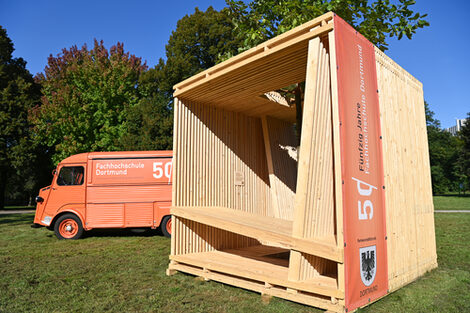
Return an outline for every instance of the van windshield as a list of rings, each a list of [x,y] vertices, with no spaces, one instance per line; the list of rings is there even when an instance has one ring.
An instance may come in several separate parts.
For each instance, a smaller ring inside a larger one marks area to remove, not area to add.
[[[84,176],[84,167],[82,166],[73,166],[67,167],[65,166],[61,168],[59,175],[57,179],[57,184],[61,186],[70,185],[81,185],[83,184]]]

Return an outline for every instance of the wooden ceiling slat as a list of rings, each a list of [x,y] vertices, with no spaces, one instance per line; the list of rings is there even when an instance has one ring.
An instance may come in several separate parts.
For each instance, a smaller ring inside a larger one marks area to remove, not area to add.
[[[296,28],[224,62],[194,76],[176,85],[174,96],[184,101],[191,101],[210,105],[250,115],[270,115],[284,120],[295,121],[295,108],[284,106],[262,97],[264,93],[279,89],[305,80],[307,56],[307,47],[309,39],[324,36],[333,29],[332,14],[327,14]]]

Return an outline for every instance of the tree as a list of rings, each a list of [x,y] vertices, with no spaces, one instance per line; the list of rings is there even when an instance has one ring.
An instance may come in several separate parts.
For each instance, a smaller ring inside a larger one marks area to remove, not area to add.
[[[459,159],[459,169],[463,177],[462,177],[465,183],[463,188],[470,189],[470,112],[467,113],[466,123],[461,129],[459,133],[459,137],[461,138],[462,142],[462,150]]]
[[[138,104],[140,99],[139,88],[139,77],[147,68],[146,64],[142,63],[141,59],[124,51],[123,44],[119,43],[108,50],[104,47],[103,41],[99,42],[95,40],[93,49],[88,50],[86,44],[80,49],[75,46],[64,50],[56,57],[50,56],[44,72],[38,75],[36,79],[42,86],[42,105],[38,106],[32,111],[31,118],[34,124],[34,130],[37,135],[34,139],[45,143],[54,150],[52,157],[54,163],[58,163],[62,159],[76,153],[92,151],[109,151],[121,149],[121,138],[127,130],[126,117],[129,110]]]
[[[34,151],[31,145],[28,118],[28,110],[34,106],[39,99],[39,87],[34,82],[32,76],[26,68],[26,62],[21,58],[13,58],[12,54],[14,50],[14,46],[5,29],[0,26],[0,136],[0,209],[3,209],[5,204],[5,194],[7,187],[14,185],[13,180],[18,177],[24,177],[33,164],[35,158]],[[25,188],[33,189],[34,184],[34,178],[31,184]],[[25,189],[24,181],[20,186]]]
[[[411,39],[416,30],[430,25],[424,18],[428,15],[413,12],[410,8],[416,1],[410,0],[399,0],[399,4],[393,4],[388,0],[375,0],[371,3],[367,0],[255,0],[248,3],[234,0],[226,0],[237,32],[243,39],[243,50],[250,48],[266,40],[274,37],[329,11],[333,11],[341,17],[380,49],[385,51],[388,46],[386,40],[387,36],[401,38],[405,36]]]
[[[129,108],[126,118],[126,130],[120,141],[121,147],[125,150],[171,150],[173,141],[173,124],[172,111],[164,94],[159,92],[157,77],[158,73],[155,69],[152,69],[142,74],[139,80],[140,93],[142,97],[137,105]]]
[[[458,166],[459,155],[461,155],[462,145],[461,140],[457,137],[453,136],[448,132],[443,131],[440,127],[440,122],[434,118],[434,113],[430,110],[429,106],[425,101],[425,107],[427,127],[431,172],[433,192],[435,194],[443,194],[452,191],[457,191],[462,178]]]
[[[196,8],[193,14],[185,16],[178,21],[176,29],[172,33],[166,46],[166,62],[161,58],[155,69],[156,71],[155,80],[159,82],[159,90],[163,92],[169,103],[172,103],[173,86],[183,80],[194,75],[203,70],[214,66],[218,61],[220,55],[237,52],[241,42],[235,34],[233,25],[227,10],[217,11],[210,7],[204,12]]]

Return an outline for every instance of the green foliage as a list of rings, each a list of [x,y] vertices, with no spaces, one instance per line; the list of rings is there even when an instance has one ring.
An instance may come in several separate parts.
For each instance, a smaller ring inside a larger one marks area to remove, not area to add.
[[[127,112],[126,121],[126,130],[119,143],[124,150],[171,150],[173,137],[173,123],[172,110],[163,94],[158,91],[158,73],[155,69],[152,69],[142,74],[139,81],[140,91],[142,97],[137,105],[129,108]]]
[[[426,119],[427,123],[428,141],[430,158],[433,192],[435,194],[443,194],[452,191],[459,191],[459,185],[462,181],[462,177],[458,162],[462,149],[462,141],[457,137],[453,136],[448,132],[443,131],[440,127],[440,122],[436,119],[434,119],[434,113],[429,109],[429,105],[425,102]]]
[[[173,31],[166,46],[166,62],[161,58],[155,69],[157,72],[156,78],[159,82],[159,88],[168,100],[168,102],[172,102],[173,86],[183,80],[194,75],[203,70],[214,66],[217,62],[220,55],[228,53],[232,54],[236,52],[241,42],[236,36],[234,32],[234,27],[226,9],[219,12],[210,7],[204,12],[196,8],[193,14],[185,16],[179,20],[175,31]]]
[[[31,144],[28,117],[28,110],[34,106],[38,101],[40,96],[39,87],[35,84],[31,75],[26,68],[26,62],[21,58],[13,58],[12,54],[14,50],[13,43],[7,35],[6,30],[0,26],[0,210],[4,205],[5,193],[10,188],[14,187],[13,181],[19,177],[29,177],[29,184],[21,184],[19,188],[21,192],[28,191],[30,192],[34,187],[36,179],[31,170],[36,160],[35,155],[35,147]]]
[[[138,81],[141,74],[147,67],[139,58],[124,52],[123,44],[119,43],[108,51],[102,42],[95,41],[94,48],[89,51],[85,45],[80,49],[73,45],[69,50],[63,49],[61,54],[56,57],[50,56],[44,73],[39,74],[35,79],[42,84],[42,105],[37,107],[32,111],[31,118],[34,124],[34,129],[37,135],[36,139],[45,143],[48,147],[52,147],[55,151],[52,158],[55,164],[64,158],[79,152],[120,150],[120,139],[126,131],[126,115],[130,108],[136,106],[140,98]]]
[[[470,112],[468,112],[467,115],[466,123],[461,129],[459,133],[459,137],[462,142],[462,150],[458,162],[458,167],[462,174],[464,182],[465,182],[464,187],[470,190]]]
[[[388,0],[375,0],[371,2],[366,0],[254,0],[247,4],[243,1],[226,0],[237,32],[243,39],[243,50],[253,47],[268,39],[272,38],[325,13],[332,10],[382,50],[387,50],[387,37],[396,37],[400,39],[405,36],[411,39],[418,29],[430,25],[424,18],[428,15],[426,14],[415,13],[410,7],[416,2],[412,0],[399,0],[397,5]]]

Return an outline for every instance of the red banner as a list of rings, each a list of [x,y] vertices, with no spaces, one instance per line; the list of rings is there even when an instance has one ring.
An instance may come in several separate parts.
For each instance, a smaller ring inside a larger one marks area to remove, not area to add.
[[[341,154],[343,189],[343,214],[345,254],[345,296],[346,308],[350,311],[362,306],[386,294],[388,287],[384,192],[383,179],[383,164],[377,79],[374,46],[366,39],[343,20],[335,15],[334,21],[337,67]]]

